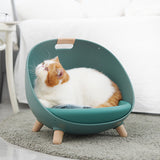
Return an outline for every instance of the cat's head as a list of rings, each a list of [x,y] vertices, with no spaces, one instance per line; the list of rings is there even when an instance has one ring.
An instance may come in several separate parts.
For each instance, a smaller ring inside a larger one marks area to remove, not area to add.
[[[53,87],[59,84],[62,84],[68,81],[69,80],[69,76],[60,63],[58,56],[56,58],[48,60],[46,60],[39,64],[36,68],[36,73],[37,79],[38,79],[45,83],[47,86],[52,87]]]

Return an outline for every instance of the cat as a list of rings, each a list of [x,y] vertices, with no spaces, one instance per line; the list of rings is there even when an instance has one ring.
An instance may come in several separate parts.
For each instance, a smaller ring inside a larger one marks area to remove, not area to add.
[[[37,77],[35,81],[35,85],[34,90],[39,100],[44,106],[49,108],[53,107],[57,105],[63,105],[68,104],[82,106],[89,106],[93,108],[109,107],[113,106],[117,106],[122,97],[121,93],[117,85],[112,81],[108,77],[102,73],[94,69],[90,68],[76,68],[68,70],[65,70],[62,66],[59,60],[58,56],[53,59],[47,60],[37,65],[35,73]]]

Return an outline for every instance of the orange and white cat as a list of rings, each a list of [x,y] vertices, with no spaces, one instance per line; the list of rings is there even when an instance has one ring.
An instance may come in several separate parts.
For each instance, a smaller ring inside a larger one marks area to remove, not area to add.
[[[85,106],[89,106],[95,108],[115,106],[117,106],[120,99],[121,100],[122,98],[121,93],[117,85],[108,78],[107,76],[100,72],[94,69],[88,68],[76,68],[68,70],[65,70],[60,63],[59,58],[57,57],[55,58],[50,60],[46,60],[40,64],[36,67],[36,75],[37,77],[35,81],[35,87],[34,89],[37,96],[41,103],[46,107],[53,107],[57,105],[72,104],[72,105]]]

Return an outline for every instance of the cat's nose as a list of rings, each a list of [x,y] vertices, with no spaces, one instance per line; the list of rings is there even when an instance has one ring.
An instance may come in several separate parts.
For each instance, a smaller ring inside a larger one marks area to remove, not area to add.
[[[48,67],[47,68],[46,66],[44,70],[48,71]]]

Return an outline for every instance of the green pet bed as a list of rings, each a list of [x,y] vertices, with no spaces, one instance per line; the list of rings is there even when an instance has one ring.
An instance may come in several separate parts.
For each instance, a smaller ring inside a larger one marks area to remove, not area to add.
[[[26,94],[29,105],[34,115],[36,116],[37,120],[33,128],[33,131],[39,131],[43,124],[50,128],[54,130],[53,142],[58,144],[62,142],[63,133],[78,134],[93,134],[97,133],[113,128],[117,129],[118,133],[122,136],[128,136],[124,128],[123,123],[124,119],[129,115],[133,107],[134,101],[134,95],[131,83],[128,76],[126,72],[120,63],[113,54],[103,47],[95,43],[89,41],[83,40],[65,39],[53,40],[45,41],[35,46],[31,51],[28,56],[26,66],[26,75],[25,80],[26,90]],[[100,108],[92,109],[69,109],[51,108],[47,108],[40,103],[35,94],[34,89],[34,83],[36,76],[33,72],[38,64],[47,59],[50,59],[55,57],[58,56],[63,67],[67,69],[82,67],[94,68],[104,73],[113,81],[118,85],[121,91],[123,99],[120,101],[118,106],[112,107]],[[63,48],[55,49],[56,45],[70,44],[74,46],[71,48]]]

